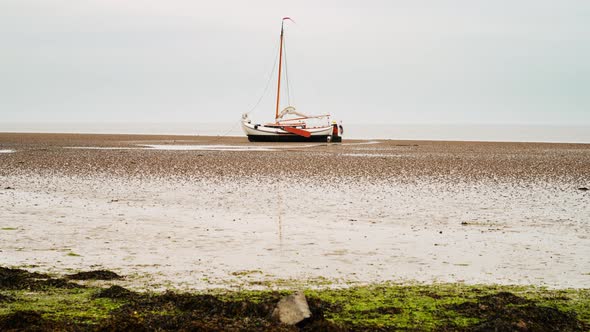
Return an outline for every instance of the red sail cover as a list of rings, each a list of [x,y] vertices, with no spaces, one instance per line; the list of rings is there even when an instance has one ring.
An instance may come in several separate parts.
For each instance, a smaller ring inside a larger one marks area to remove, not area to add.
[[[290,127],[286,126],[282,128],[288,132],[292,133],[296,135],[302,136],[308,138],[311,136],[311,133],[307,131],[300,129],[294,128],[296,127]]]

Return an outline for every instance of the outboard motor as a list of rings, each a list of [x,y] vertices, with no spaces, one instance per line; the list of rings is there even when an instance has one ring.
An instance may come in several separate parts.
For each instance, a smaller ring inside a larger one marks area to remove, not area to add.
[[[342,141],[342,137],[340,135],[339,131],[339,127],[335,120],[332,123],[332,129],[331,142],[340,142]]]

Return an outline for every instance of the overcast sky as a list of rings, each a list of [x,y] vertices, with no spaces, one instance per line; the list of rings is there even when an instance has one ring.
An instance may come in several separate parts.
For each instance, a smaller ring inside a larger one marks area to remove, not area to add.
[[[0,121],[68,121],[219,122],[235,121],[253,106],[263,92],[276,56],[281,17],[290,16],[297,22],[287,26],[288,67],[294,106],[306,113],[329,113],[349,123],[480,124],[533,124],[590,125],[590,1],[547,0],[472,0],[458,1],[436,0],[296,1],[92,0],[0,0]],[[274,114],[274,85],[253,116],[257,119],[270,120]]]

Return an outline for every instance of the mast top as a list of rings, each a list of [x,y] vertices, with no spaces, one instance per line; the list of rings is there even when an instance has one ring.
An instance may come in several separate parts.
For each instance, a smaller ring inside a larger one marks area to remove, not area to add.
[[[282,18],[281,29],[280,42],[279,63],[278,73],[277,92],[276,104],[275,113],[275,121],[278,122],[279,114],[280,97],[281,75],[282,63],[283,45],[284,23],[285,20],[289,20],[295,23],[290,17],[284,17]]]

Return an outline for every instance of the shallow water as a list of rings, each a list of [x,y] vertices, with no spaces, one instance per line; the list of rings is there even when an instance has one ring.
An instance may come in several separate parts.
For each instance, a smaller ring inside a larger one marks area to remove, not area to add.
[[[62,273],[68,269],[84,270],[106,268],[134,277],[129,279],[130,287],[168,287],[189,289],[233,286],[253,287],[261,280],[328,278],[334,284],[362,283],[388,280],[399,281],[528,284],[556,287],[590,287],[590,212],[589,195],[566,184],[537,182],[524,184],[492,182],[444,184],[434,179],[405,184],[387,180],[376,183],[302,179],[295,182],[287,178],[194,179],[105,177],[91,176],[79,177],[57,176],[4,177],[5,181],[17,184],[16,190],[3,191],[0,215],[3,227],[17,228],[0,232],[0,240],[3,244],[0,264],[11,266],[34,265],[38,270]],[[245,270],[258,272],[245,276],[236,276]]]
[[[189,151],[197,150],[212,151],[274,151],[284,149],[303,148],[312,147],[316,145],[276,145],[270,146],[248,145],[143,145],[156,150]]]
[[[90,150],[132,150],[143,149],[140,147],[105,147],[87,146],[77,146],[73,147],[63,147],[66,149],[71,149]]]
[[[10,138],[23,144],[25,152],[0,157],[0,244],[0,265],[30,267],[42,272],[68,273],[74,270],[111,269],[130,278],[123,282],[133,288],[166,288],[259,287],[267,282],[282,284],[282,280],[318,280],[336,285],[385,281],[406,282],[446,282],[528,284],[555,287],[590,287],[590,192],[577,189],[588,186],[589,147],[579,145],[382,142],[307,145],[273,144],[256,145],[230,139],[213,144],[210,138],[180,140],[146,137],[124,142],[112,137],[64,138],[24,137]],[[234,149],[242,147],[273,148],[267,152],[212,150],[203,149]],[[128,151],[109,151],[109,142]],[[162,151],[146,145],[168,147],[178,151]],[[61,149],[62,145],[75,146],[90,150]],[[108,150],[95,151],[103,144]]]
[[[212,145],[204,144],[194,145],[184,144],[180,145],[166,144],[145,144],[137,145],[137,147],[103,147],[89,146],[67,147],[65,148],[69,149],[104,150],[123,150],[146,149],[173,151],[230,151],[234,152],[243,151],[276,151],[285,150],[304,149],[322,146],[326,146],[327,143],[303,144],[290,143],[284,144],[279,143],[267,146],[259,145]],[[359,145],[376,144],[380,142],[370,141],[369,142],[347,143],[343,143],[340,145]],[[376,156],[372,155],[366,154],[366,156]]]
[[[399,157],[402,155],[398,154],[391,154],[373,153],[343,153],[342,156],[361,157],[367,157],[371,158],[378,157]]]

